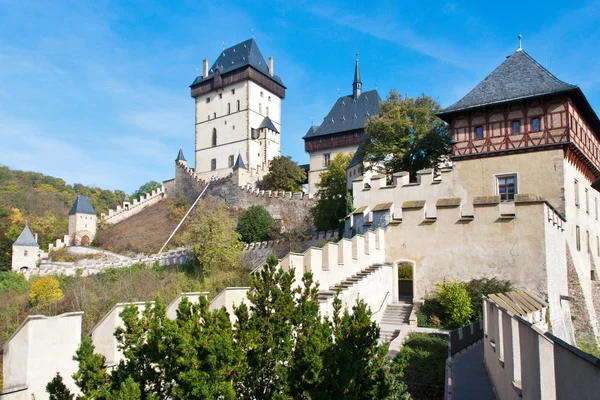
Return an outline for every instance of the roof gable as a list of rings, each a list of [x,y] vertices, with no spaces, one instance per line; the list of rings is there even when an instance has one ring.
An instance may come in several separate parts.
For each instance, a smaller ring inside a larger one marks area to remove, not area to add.
[[[223,50],[208,72],[208,76],[205,78],[201,76],[196,77],[191,86],[213,78],[216,70],[218,69],[221,75],[238,69],[243,67],[250,66],[260,72],[283,87],[283,83],[278,75],[270,75],[268,66],[254,39],[252,38]]]
[[[73,215],[77,213],[88,214],[96,215],[96,213],[90,202],[88,196],[78,195],[77,196],[70,211],[69,210],[69,215]]]
[[[366,122],[371,116],[379,114],[381,99],[376,89],[362,93],[356,99],[351,95],[338,98],[338,99],[325,118],[322,124],[315,130],[309,129],[309,132],[302,138],[304,139],[361,129],[363,129]]]
[[[239,153],[237,157],[236,161],[233,167],[233,169],[246,169],[245,163],[244,162],[240,153]]]
[[[267,116],[263,119],[263,120],[258,129],[266,128],[271,130],[277,133],[280,133],[275,126],[272,120]]]
[[[464,110],[487,105],[572,90],[578,87],[559,80],[523,50],[517,50],[465,96],[460,100],[442,111],[440,116],[458,111]]]
[[[27,223],[25,227],[13,245],[16,246],[39,246]]]

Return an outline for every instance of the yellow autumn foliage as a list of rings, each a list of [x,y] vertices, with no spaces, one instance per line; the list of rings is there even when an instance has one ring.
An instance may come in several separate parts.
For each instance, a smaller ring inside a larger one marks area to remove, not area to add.
[[[35,303],[44,306],[52,304],[62,299],[63,295],[59,282],[55,277],[44,277],[34,281],[32,284],[30,294],[30,300]]]

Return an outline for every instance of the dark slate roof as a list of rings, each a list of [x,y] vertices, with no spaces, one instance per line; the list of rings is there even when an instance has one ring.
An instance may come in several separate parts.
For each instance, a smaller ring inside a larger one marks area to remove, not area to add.
[[[349,169],[355,166],[360,163],[360,153],[362,150],[363,143],[364,143],[368,135],[364,135],[362,139],[347,168],[348,169]]]
[[[302,139],[306,139],[354,130],[363,129],[366,121],[372,116],[379,114],[381,99],[376,89],[371,91],[363,92],[356,100],[352,95],[340,97],[336,102],[320,126],[314,132],[310,130]]]
[[[262,122],[258,128],[259,129],[263,128],[267,128],[278,133],[280,133],[275,126],[271,119],[268,116],[264,118]]]
[[[130,202],[129,196],[126,194],[124,198],[123,202]]]
[[[268,65],[253,38],[223,50],[209,71],[208,77],[204,78],[201,76],[196,77],[191,86],[213,78],[216,70],[219,69],[221,75],[247,66],[252,67],[280,85],[285,87],[279,76],[275,75],[271,76],[268,70]]]
[[[185,158],[181,148],[180,149],[178,155],[175,161],[177,162],[178,161],[188,161]]]
[[[307,132],[304,137],[306,138],[307,137],[313,136],[319,127],[319,125],[311,125],[311,126]]]
[[[18,246],[38,246],[38,244],[28,225],[27,223],[25,227],[13,245]]]
[[[77,197],[70,211],[69,212],[69,216],[77,213],[90,214],[97,215],[91,204],[88,197],[81,195],[77,195]]]
[[[238,156],[235,163],[233,167],[233,169],[246,169],[246,167],[243,161],[241,154],[238,154]]]
[[[573,90],[578,87],[559,80],[524,51],[517,50],[463,98],[440,113],[441,117],[448,114],[477,107],[562,92]]]

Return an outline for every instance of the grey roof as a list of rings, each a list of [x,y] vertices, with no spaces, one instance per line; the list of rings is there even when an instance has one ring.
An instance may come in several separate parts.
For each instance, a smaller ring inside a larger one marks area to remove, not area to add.
[[[371,90],[360,94],[356,99],[351,95],[338,98],[338,99],[330,111],[324,119],[323,123],[314,131],[310,130],[302,139],[306,139],[354,130],[363,129],[366,121],[372,116],[379,114],[381,98],[376,90]]]
[[[25,227],[13,245],[18,246],[39,246],[27,223]]]
[[[315,133],[319,127],[319,125],[311,125],[311,126],[308,130],[304,137],[309,137],[315,134]]]
[[[243,161],[241,154],[239,153],[235,163],[233,167],[233,169],[246,169],[246,167]]]
[[[267,128],[278,133],[280,133],[275,126],[271,119],[268,116],[264,118],[262,122],[258,128],[259,129],[263,128]]]
[[[366,133],[362,139],[347,168],[348,169],[352,168],[353,167],[360,163],[360,153],[362,150],[363,145],[367,137]]]
[[[77,197],[70,211],[69,212],[69,216],[77,213],[97,215],[91,204],[88,197],[81,195],[77,195]]]
[[[578,89],[577,87],[559,80],[523,50],[518,50],[510,56],[472,90],[459,101],[443,110],[439,115],[442,116],[455,112],[482,106],[562,92]]]
[[[257,45],[253,38],[223,50],[209,71],[208,77],[204,78],[201,76],[196,77],[191,86],[213,78],[216,70],[219,69],[221,75],[243,67],[250,66],[260,72],[280,85],[285,87],[279,76],[269,74],[268,66]]]
[[[178,155],[175,161],[177,162],[178,161],[188,161],[185,158],[181,148],[180,149]]]
[[[130,199],[128,195],[126,194],[123,200],[123,202],[130,202]]]
[[[359,63],[358,56],[356,59],[355,67],[355,71],[353,84],[362,83],[361,80],[360,76]]]

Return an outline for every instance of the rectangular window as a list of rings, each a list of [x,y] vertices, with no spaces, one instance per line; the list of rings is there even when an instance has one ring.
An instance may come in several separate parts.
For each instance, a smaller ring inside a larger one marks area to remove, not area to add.
[[[264,97],[264,94],[261,90],[260,95],[260,97]]]
[[[588,190],[589,189],[585,188],[585,195],[586,209],[586,213],[589,214],[589,195]]]
[[[512,133],[515,134],[519,134],[520,132],[520,121],[516,120],[512,122]]]
[[[231,94],[234,95],[235,93],[235,89],[231,89]]]
[[[213,118],[216,118],[216,113],[217,112],[213,113]]]
[[[222,93],[219,94],[219,99],[222,99]]]
[[[478,140],[483,139],[483,127],[481,126],[477,126],[476,129],[476,139]]]
[[[262,103],[259,103],[259,114],[263,115],[262,114]]]
[[[207,118],[207,120],[210,120],[210,115],[208,115]]]
[[[269,116],[269,107],[266,107],[266,115]]]
[[[232,167],[234,164],[234,157],[235,156],[231,155],[229,157],[229,167]]]
[[[211,170],[214,170],[212,171],[216,170],[216,159],[211,159]]]
[[[576,207],[579,208],[579,188],[578,181],[576,180],[574,180],[574,193],[575,197],[574,198]]]
[[[498,185],[498,193],[501,197],[501,201],[514,201],[514,196],[516,192],[516,175],[507,175],[505,176],[501,176],[497,177]]]
[[[576,226],[576,247],[579,252],[581,250],[580,237],[580,230],[579,226]]]
[[[268,101],[270,102],[271,101],[271,97],[269,95],[268,97]]]
[[[206,103],[210,103],[210,97],[207,97],[206,99]]]
[[[330,163],[330,158],[331,154],[330,153],[326,153],[322,156],[324,156],[324,166],[326,166],[327,167]]]
[[[24,256],[28,256],[28,250],[24,250]]]
[[[231,103],[228,103],[228,114],[232,113],[231,112]]]
[[[540,131],[540,119],[538,118],[532,118],[532,130],[533,132],[537,132]]]
[[[589,253],[591,249],[590,240],[590,236],[589,231],[586,231],[586,248],[588,253]]]
[[[237,111],[240,111],[240,100],[237,100]]]

